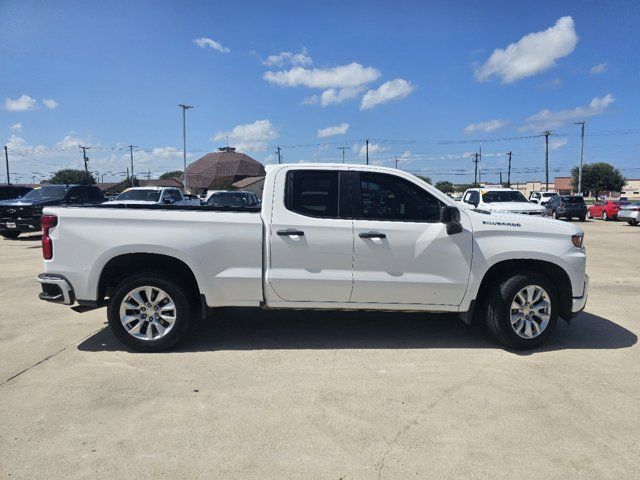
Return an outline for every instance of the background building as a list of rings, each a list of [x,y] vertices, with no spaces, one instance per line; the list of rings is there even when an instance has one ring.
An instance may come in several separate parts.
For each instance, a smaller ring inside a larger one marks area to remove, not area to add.
[[[262,164],[245,154],[237,152],[234,147],[221,147],[217,152],[207,154],[187,166],[186,172],[188,189],[190,193],[201,194],[210,189],[215,190],[232,189],[234,183],[249,177],[264,177],[265,170]]]

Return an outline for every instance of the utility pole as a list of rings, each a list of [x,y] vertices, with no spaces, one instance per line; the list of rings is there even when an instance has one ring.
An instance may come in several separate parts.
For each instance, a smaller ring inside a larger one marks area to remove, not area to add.
[[[511,170],[511,165],[512,155],[512,151],[508,151],[510,152],[507,152],[508,158],[508,167],[507,182],[509,189],[511,186],[510,180]]]
[[[278,158],[278,163],[280,164],[282,163],[281,158],[281,148],[282,147],[278,146],[277,147],[276,153]]]
[[[82,149],[83,153],[83,158],[85,171],[87,175],[87,182],[88,180],[88,163],[89,159],[87,155],[86,154],[86,150],[90,148],[91,147],[83,146],[79,145],[79,148]]]
[[[478,170],[479,156],[478,152],[473,154],[474,160],[471,160],[475,163],[474,169],[474,186],[478,186]]]
[[[150,169],[148,169],[147,176],[147,180],[150,180],[151,175],[150,174]]]
[[[4,147],[5,155],[6,167],[7,185],[11,185],[10,180],[9,162],[8,155],[8,149],[6,145]]]
[[[129,168],[128,166],[126,170],[127,170],[126,178],[128,179],[130,178],[129,175]]]
[[[395,167],[397,170],[398,166],[398,157],[399,156],[395,155]]]
[[[500,170],[499,174],[500,180],[499,182],[502,187],[503,181],[502,174],[502,170]]]
[[[478,181],[481,182],[481,169],[482,153],[482,149],[480,144],[479,149],[479,160],[478,164],[479,168],[478,175]]]
[[[580,161],[578,175],[578,194],[582,195],[582,180],[583,158],[584,143],[585,125],[585,121],[581,121],[579,122],[575,122],[574,125],[581,125],[581,140]]]
[[[345,150],[349,147],[338,147],[339,150],[342,150],[342,155],[343,165],[345,162]]]
[[[367,139],[365,140],[366,144],[366,164],[369,165],[369,139]]]
[[[187,193],[188,183],[186,168],[186,110],[194,108],[194,107],[189,105],[182,104],[177,105],[182,108],[183,130],[183,188],[185,193]]]
[[[134,145],[128,145],[128,146],[130,150],[131,173],[131,186],[134,187],[134,165],[133,152],[133,148],[134,148],[138,147]]]
[[[549,137],[552,133],[551,131],[547,130],[542,134],[545,136],[545,176],[546,190],[548,193],[549,179],[548,156],[548,141]]]

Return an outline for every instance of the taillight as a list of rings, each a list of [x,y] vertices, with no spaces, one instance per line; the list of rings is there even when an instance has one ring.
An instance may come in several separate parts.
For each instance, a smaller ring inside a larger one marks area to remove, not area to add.
[[[53,215],[41,215],[42,237],[42,250],[44,259],[49,260],[53,258],[53,247],[52,240],[49,235],[49,230],[57,225],[57,216]]]

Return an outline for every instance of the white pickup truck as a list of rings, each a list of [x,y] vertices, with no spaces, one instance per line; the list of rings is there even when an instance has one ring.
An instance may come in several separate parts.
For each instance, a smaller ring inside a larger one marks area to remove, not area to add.
[[[166,187],[133,187],[125,190],[109,203],[114,204],[129,204],[152,205],[200,205],[200,199],[183,194],[178,188]]]
[[[214,207],[102,205],[98,207],[46,208],[42,217],[44,270],[37,278],[42,286],[41,299],[66,304],[97,306],[106,304],[109,324],[119,340],[135,350],[158,351],[173,346],[182,336],[196,313],[209,314],[211,309],[230,306],[301,309],[343,309],[448,312],[457,312],[464,321],[484,321],[497,340],[511,348],[531,348],[543,342],[551,333],[559,316],[567,321],[585,306],[588,288],[582,230],[575,225],[546,218],[474,211],[461,205],[414,176],[398,170],[369,166],[337,164],[295,164],[268,167],[262,206],[220,211]]]

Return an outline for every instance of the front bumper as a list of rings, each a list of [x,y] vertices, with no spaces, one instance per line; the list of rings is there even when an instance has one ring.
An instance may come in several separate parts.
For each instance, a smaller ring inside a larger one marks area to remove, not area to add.
[[[0,221],[0,230],[6,230],[11,231],[11,230],[23,232],[27,232],[40,231],[41,227],[39,218],[29,219],[22,219],[2,218]]]
[[[588,275],[585,275],[585,279],[583,293],[582,297],[573,297],[572,308],[572,316],[576,316],[579,313],[584,310],[587,301],[588,295],[589,285],[590,281]]]
[[[63,276],[52,274],[42,273],[36,277],[37,281],[41,283],[42,291],[39,295],[39,299],[54,303],[60,303],[66,305],[72,305],[75,301],[75,294],[72,286]]]

